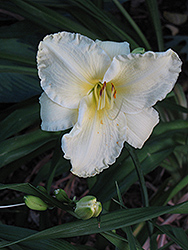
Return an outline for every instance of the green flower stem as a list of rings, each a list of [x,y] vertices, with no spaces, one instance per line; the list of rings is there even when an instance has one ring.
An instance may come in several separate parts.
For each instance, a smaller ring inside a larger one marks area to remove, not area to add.
[[[129,153],[132,159],[135,166],[135,167],[138,177],[140,184],[141,189],[142,201],[144,207],[148,207],[149,205],[148,195],[147,190],[145,183],[144,175],[143,174],[139,160],[135,151],[129,144],[125,143],[125,146]]]
[[[46,186],[47,192],[49,195],[51,187],[55,174],[58,167],[58,162],[60,158],[61,153],[61,149],[60,149],[59,145],[61,145],[61,141],[62,135],[65,133],[63,132],[62,131],[56,142],[55,149],[52,159],[49,173],[48,174],[47,184]]]
[[[135,166],[135,167],[138,177],[140,184],[141,192],[142,202],[144,207],[149,207],[149,202],[147,190],[144,177],[139,160],[135,151],[128,143],[125,143],[125,146],[129,153]],[[147,222],[147,228],[151,239],[151,236],[153,231],[153,227],[151,223]]]
[[[132,231],[131,226],[126,226],[128,227],[123,227],[122,230],[126,233],[128,241],[129,245],[130,243],[131,249],[132,250],[137,250],[136,245],[136,244]],[[128,209],[124,206],[123,201],[119,187],[117,182],[115,182],[116,187],[117,191],[117,193],[121,209],[122,208],[126,209]]]

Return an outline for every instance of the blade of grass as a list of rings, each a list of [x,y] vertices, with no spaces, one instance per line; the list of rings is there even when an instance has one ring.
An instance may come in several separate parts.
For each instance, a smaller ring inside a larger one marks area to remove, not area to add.
[[[159,51],[163,51],[164,49],[164,45],[162,31],[160,19],[158,7],[157,2],[156,0],[146,0],[147,5],[149,10],[150,16],[152,20],[156,34],[158,45],[158,47]]]
[[[78,23],[60,14],[56,11],[51,10],[51,9],[46,7],[41,4],[36,3],[32,1],[14,0],[10,0],[19,7],[19,14],[22,15],[26,18],[31,20],[32,22],[36,23],[41,26],[52,32],[54,32],[60,30],[67,30],[75,32],[79,32],[92,38],[93,38],[97,37],[93,33]]]
[[[166,234],[167,236],[171,238],[172,241],[181,247],[183,248],[181,249],[187,249],[188,243],[187,235],[185,233],[182,228],[174,228],[168,225],[162,226],[157,225],[156,223],[152,222],[155,227],[160,231],[163,233],[161,234]],[[177,238],[176,236],[177,234]]]
[[[0,65],[0,73],[3,72],[19,73],[23,74],[32,75],[36,76],[37,74],[37,70],[36,68],[32,68],[23,66],[5,65]]]
[[[111,197],[116,195],[116,191],[113,186],[114,181],[118,181],[121,192],[126,192],[130,187],[132,185],[138,180],[138,177],[133,163],[129,155],[128,158],[128,150],[124,149],[121,156],[117,160],[117,161],[108,171],[104,172],[99,176],[97,181],[90,191],[93,195],[97,196],[100,200],[104,202],[111,199]],[[173,141],[169,138],[160,138],[160,135],[158,134],[155,140],[149,142],[144,146],[142,150],[137,151],[139,159],[142,167],[142,171],[146,174],[154,170],[158,166],[160,165],[162,161],[168,157],[173,151],[175,146]],[[109,183],[109,178],[112,178],[113,183]],[[117,170],[118,167],[118,172]]]
[[[136,244],[132,231],[130,226],[122,228],[125,232],[127,236],[128,242],[131,250],[137,250]],[[115,182],[116,186],[117,193],[121,208],[125,207],[123,203],[123,201],[119,187],[117,181]]]
[[[73,208],[68,205],[64,205],[64,204],[53,197],[43,192],[37,188],[32,185],[28,183],[23,183],[19,184],[0,184],[0,190],[9,189],[21,192],[32,195],[36,196],[40,198],[44,201],[48,203],[51,207],[55,207],[55,206],[60,208],[63,210],[67,211],[74,216],[77,217],[75,213],[71,211],[72,209]]]
[[[97,7],[101,9],[103,9],[104,5],[104,1],[102,0],[95,0],[94,2]]]
[[[65,240],[56,239],[56,240],[51,239],[47,239],[45,240],[41,240],[24,242],[18,245],[14,245],[10,247],[20,247],[20,248],[20,250],[22,249],[27,250],[53,250],[76,250],[77,248],[70,243]],[[24,228],[13,226],[5,225],[1,224],[0,227],[0,235],[1,241],[2,243],[2,238],[6,240],[8,244],[10,241],[14,241],[17,240],[22,234],[22,237],[26,237],[35,233],[37,233],[37,231],[32,230]],[[19,248],[15,249],[14,248],[11,248],[9,249],[18,250]],[[0,249],[5,249],[3,248],[2,248]],[[7,250],[10,248],[6,249]]]
[[[172,190],[165,203],[166,203],[172,199],[177,193],[185,187],[187,186],[188,180],[188,175],[186,176],[181,180],[180,181]]]
[[[22,102],[22,106],[14,105],[16,109],[12,111],[5,119],[0,122],[0,141],[5,139],[16,134],[26,128],[34,124],[39,123],[39,104],[37,99],[35,98],[31,103],[31,100],[30,100],[26,102]]]
[[[177,111],[184,113],[188,113],[188,109],[182,106],[167,100],[166,100],[162,102],[159,102],[157,105],[157,106],[166,108],[168,109],[176,112]]]
[[[29,71],[30,75],[16,72],[4,72],[0,73],[0,86],[1,90],[0,93],[0,97],[1,103],[15,103],[27,100],[27,99],[37,95],[41,94],[41,89],[39,83],[39,81],[37,75],[37,71],[34,75],[33,73],[35,72],[30,72]],[[19,70],[21,73],[23,69],[21,66],[21,70],[20,68]],[[25,72],[28,72],[28,69],[26,69]],[[34,69],[30,70],[33,71],[33,70]]]
[[[111,212],[107,214],[101,215],[101,228],[98,227],[98,221],[95,217],[88,220],[79,220],[72,222],[67,223],[50,228],[34,234],[28,237],[24,238],[18,240],[5,245],[6,244],[0,244],[0,248],[7,246],[16,244],[25,241],[44,239],[61,238],[73,237],[78,236],[104,232],[124,227],[139,223],[145,221],[155,218],[164,214],[171,213],[176,213],[187,212],[188,202],[186,202],[175,206],[157,207],[146,207],[130,209],[125,209],[127,210],[122,209]],[[42,195],[48,197],[48,196],[44,194]]]
[[[104,237],[118,248],[118,250],[130,250],[129,245],[127,241],[127,240],[120,236],[112,232],[105,232],[100,234]]]
[[[61,133],[58,139],[57,140],[55,148],[53,157],[51,163],[49,174],[48,178],[46,179],[48,180],[47,183],[47,192],[50,193],[50,191],[51,185],[57,169],[58,167],[58,162],[60,157],[62,157],[61,144],[62,133],[63,135],[64,133],[65,132]]]
[[[79,7],[83,8],[86,11],[93,17],[96,18],[102,23],[112,32],[116,35],[118,36],[116,37],[122,39],[120,40],[125,40],[131,44],[133,48],[138,47],[138,45],[134,40],[133,38],[132,38],[120,28],[104,13],[105,12],[95,6],[91,1],[83,0],[74,0],[76,1],[71,1]]]
[[[6,59],[10,61],[14,61],[18,63],[18,62],[22,63],[36,67],[35,54],[35,47],[22,41],[15,38],[1,38],[0,41],[0,59]],[[14,34],[11,35],[14,36]]]
[[[129,14],[123,7],[119,2],[118,0],[113,0],[114,3],[121,12],[125,18],[126,18],[133,28],[137,33],[143,42],[145,46],[145,47],[147,50],[151,50],[151,47],[149,43],[144,35],[138,26]]]
[[[141,164],[140,163],[137,155],[134,149],[127,143],[125,143],[125,147],[128,151],[130,155],[135,166],[136,171],[138,176],[138,179],[140,183],[141,193],[142,198],[143,206],[148,207],[149,207],[149,202],[147,190],[145,182],[144,175],[141,168]],[[149,222],[147,222],[148,234],[149,232],[150,240],[153,231],[153,227],[151,223]]]
[[[8,139],[2,142],[1,141],[0,154],[1,158],[0,167],[2,167],[31,153],[38,149],[49,142],[54,142],[57,138],[59,134],[60,133],[50,133],[44,132],[39,129],[35,131],[27,134],[25,134]]]
[[[128,151],[131,157],[135,167],[138,177],[140,184],[142,198],[143,206],[147,207],[149,206],[149,202],[147,190],[145,183],[145,181],[143,173],[141,169],[141,166],[137,155],[135,151],[129,144],[125,143],[125,147]]]

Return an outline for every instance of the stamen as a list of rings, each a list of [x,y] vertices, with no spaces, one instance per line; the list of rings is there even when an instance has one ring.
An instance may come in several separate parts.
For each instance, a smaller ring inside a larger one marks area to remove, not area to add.
[[[116,95],[117,91],[115,89],[113,96],[116,100]]]
[[[111,83],[112,87],[111,88],[111,92],[113,92],[115,88],[113,84],[114,83]]]
[[[102,87],[99,94],[101,98],[102,95],[103,89],[104,91],[103,87]]]
[[[94,95],[97,105],[97,110],[102,110],[103,108],[108,109],[112,109],[114,104],[114,100],[116,97],[116,91],[115,87],[113,83],[111,83],[111,88],[108,88],[108,86],[110,87],[106,81],[103,84],[100,82],[94,86]]]
[[[113,97],[116,98],[116,94],[117,92],[113,83],[111,83],[112,87],[111,88],[111,92],[113,93]]]

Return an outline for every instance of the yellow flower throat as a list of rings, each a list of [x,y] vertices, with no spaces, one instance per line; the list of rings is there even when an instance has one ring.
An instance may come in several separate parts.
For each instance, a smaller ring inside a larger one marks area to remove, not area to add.
[[[103,108],[108,109],[112,109],[114,104],[114,100],[116,97],[116,90],[114,85],[115,84],[111,83],[112,84],[104,82],[102,85],[101,81],[94,86],[93,91],[94,96],[97,106],[97,110],[102,110]]]

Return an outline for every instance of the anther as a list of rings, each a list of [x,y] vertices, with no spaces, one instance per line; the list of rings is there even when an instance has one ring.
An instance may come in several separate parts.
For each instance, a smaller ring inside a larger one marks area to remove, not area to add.
[[[117,91],[115,89],[113,96],[115,99],[116,97],[116,95]]]
[[[114,87],[113,83],[111,83],[112,87],[111,86],[111,91],[115,90],[114,89]]]
[[[116,98],[116,92],[117,94],[115,87],[113,83],[111,83],[112,87],[111,88],[111,92],[113,93],[113,97]]]

